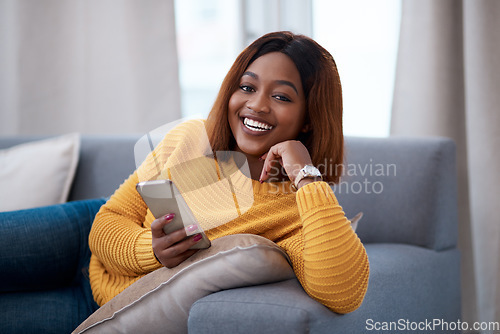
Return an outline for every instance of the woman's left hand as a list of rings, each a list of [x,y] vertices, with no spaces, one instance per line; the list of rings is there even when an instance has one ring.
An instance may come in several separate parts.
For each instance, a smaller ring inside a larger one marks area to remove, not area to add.
[[[263,155],[260,159],[264,159],[264,163],[260,178],[260,181],[263,182],[275,176],[281,176],[279,175],[273,175],[272,171],[277,170],[272,166],[275,161],[279,162],[292,182],[293,183],[300,170],[306,165],[312,165],[312,161],[309,153],[306,147],[299,141],[293,140],[289,140],[276,144],[270,148],[268,152]]]

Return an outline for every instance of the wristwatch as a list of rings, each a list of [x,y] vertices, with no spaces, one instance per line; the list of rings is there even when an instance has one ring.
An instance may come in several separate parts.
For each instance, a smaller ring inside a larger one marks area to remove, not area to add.
[[[298,189],[298,185],[301,180],[305,178],[318,178],[322,181],[322,176],[319,170],[315,167],[311,165],[305,165],[299,172],[295,179],[294,184],[297,189]]]

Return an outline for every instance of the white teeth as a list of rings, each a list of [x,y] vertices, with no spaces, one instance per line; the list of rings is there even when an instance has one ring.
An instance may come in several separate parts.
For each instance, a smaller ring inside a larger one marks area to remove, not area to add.
[[[244,125],[248,128],[254,131],[267,131],[272,129],[274,127],[273,126],[247,118],[244,118]]]

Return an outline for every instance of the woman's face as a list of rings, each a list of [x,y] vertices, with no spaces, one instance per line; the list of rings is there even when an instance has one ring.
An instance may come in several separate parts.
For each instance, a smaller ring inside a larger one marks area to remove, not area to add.
[[[239,87],[230,98],[228,106],[228,116],[229,124],[237,145],[236,150],[244,153],[248,156],[259,157],[268,151],[275,144],[288,140],[296,139],[300,131],[305,131],[304,124],[306,103],[299,73],[293,61],[283,53],[277,52],[272,52],[259,57],[249,66],[240,79]]]

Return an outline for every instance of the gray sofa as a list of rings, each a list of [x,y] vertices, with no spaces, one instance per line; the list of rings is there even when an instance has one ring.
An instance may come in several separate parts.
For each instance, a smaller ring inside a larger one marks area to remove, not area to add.
[[[453,141],[443,138],[361,138],[347,137],[346,142],[346,175],[334,190],[348,217],[362,211],[364,215],[358,226],[357,233],[365,245],[369,258],[371,270],[368,291],[361,307],[354,312],[344,315],[335,314],[307,296],[296,279],[265,285],[227,290],[208,295],[194,303],[189,314],[188,327],[190,333],[351,333],[376,332],[388,328],[395,332],[414,332],[418,331],[453,332],[453,323],[460,319],[460,281],[459,252],[457,248],[457,220],[455,147]],[[133,148],[138,136],[84,136],[82,140],[80,160],[70,195],[69,201],[102,198],[110,195],[135,168]],[[60,316],[50,318],[50,328],[45,324],[30,323],[24,332],[67,332],[67,328],[74,328],[90,314],[77,287],[83,274],[77,264],[68,263],[70,275],[56,284],[45,286],[41,278],[30,291],[1,292],[0,297],[0,330],[8,330],[11,319],[30,319],[34,311],[43,317],[44,303],[57,303],[63,298],[70,300],[74,308],[61,309]],[[79,244],[71,244],[84,259],[74,260],[85,264],[89,255],[86,237],[102,199],[89,206],[88,217],[77,220],[84,233]],[[0,149],[38,138],[0,138]],[[16,306],[16,295],[33,297],[33,305],[40,304],[29,309]],[[37,300],[40,291],[44,291],[44,299]]]

